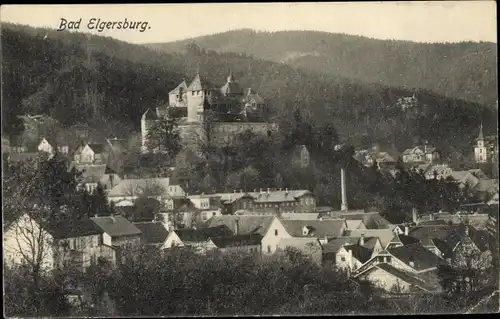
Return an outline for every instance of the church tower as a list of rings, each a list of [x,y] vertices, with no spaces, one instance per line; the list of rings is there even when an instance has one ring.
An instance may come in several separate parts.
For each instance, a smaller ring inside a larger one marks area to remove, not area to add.
[[[474,149],[476,163],[486,163],[488,159],[487,156],[487,149],[485,146],[485,144],[483,132],[483,127],[481,122],[479,135],[477,139],[477,143]]]
[[[200,77],[199,73],[197,73],[194,79],[191,83],[187,88],[187,104],[188,122],[201,122],[203,118],[203,114],[206,103],[206,98],[211,95],[211,91],[206,83]]]

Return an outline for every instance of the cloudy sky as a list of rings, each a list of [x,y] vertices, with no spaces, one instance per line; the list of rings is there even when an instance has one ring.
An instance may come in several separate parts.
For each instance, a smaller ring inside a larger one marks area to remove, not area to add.
[[[121,40],[134,43],[166,42],[243,28],[269,31],[288,30],[312,30],[360,35],[382,39],[396,39],[427,42],[487,41],[496,42],[496,3],[492,1],[458,1],[430,2],[422,2],[314,3],[218,4],[166,4],[80,5],[10,5],[1,7],[1,21],[58,29],[62,17],[70,21],[83,19],[79,31],[114,37]],[[150,29],[143,32],[132,30],[110,30],[103,32],[87,29],[86,26],[90,18],[98,18],[102,21],[148,21]]]

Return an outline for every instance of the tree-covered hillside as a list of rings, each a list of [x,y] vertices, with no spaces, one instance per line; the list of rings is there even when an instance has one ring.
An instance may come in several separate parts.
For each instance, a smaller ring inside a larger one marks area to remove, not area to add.
[[[312,31],[259,32],[243,29],[169,43],[149,44],[149,47],[165,52],[184,52],[185,45],[193,41],[202,48],[222,52],[243,52],[256,57],[286,64],[307,70],[324,72],[363,82],[384,84],[385,85],[427,89],[446,96],[462,98],[471,101],[488,104],[496,103],[497,96],[497,53],[496,44],[484,42],[476,43],[471,42],[453,43],[417,43],[406,41],[379,40],[358,36]]]
[[[221,86],[231,70],[244,87],[252,87],[267,99],[275,115],[281,120],[289,118],[293,107],[297,106],[305,110],[311,124],[329,122],[334,125],[342,140],[355,144],[367,144],[376,141],[402,148],[424,139],[437,146],[468,151],[476,135],[480,122],[484,122],[485,132],[496,132],[496,110],[479,104],[444,97],[427,91],[393,88],[377,84],[361,84],[341,77],[295,69],[290,66],[233,53],[219,53],[201,50],[196,46],[190,46],[185,54],[162,54],[138,45],[134,45],[108,38],[95,36],[87,37],[83,34],[52,31],[2,23],[3,72],[2,77],[3,98],[2,109],[4,133],[12,134],[15,115],[28,113],[32,114],[45,113],[67,126],[77,123],[84,123],[99,128],[95,123],[106,120],[126,124],[136,131],[140,128],[140,116],[145,110],[167,102],[168,93],[184,78],[189,82],[199,68],[201,76]],[[400,98],[413,96],[418,100],[410,109],[399,103]]]

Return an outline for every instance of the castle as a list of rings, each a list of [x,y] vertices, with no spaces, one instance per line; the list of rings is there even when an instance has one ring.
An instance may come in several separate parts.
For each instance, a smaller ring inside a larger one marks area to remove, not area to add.
[[[199,137],[219,145],[230,144],[236,135],[250,129],[256,134],[269,135],[277,129],[277,124],[268,122],[269,109],[266,101],[254,90],[250,88],[243,90],[231,72],[225,84],[221,87],[216,87],[202,79],[198,72],[192,82],[188,85],[184,81],[169,93],[169,101],[166,107],[157,107],[155,111],[149,109],[142,115],[141,122],[142,147],[143,152],[147,152],[147,134],[152,124],[160,118],[175,117],[179,118],[179,127],[181,136],[184,141],[190,138]]]

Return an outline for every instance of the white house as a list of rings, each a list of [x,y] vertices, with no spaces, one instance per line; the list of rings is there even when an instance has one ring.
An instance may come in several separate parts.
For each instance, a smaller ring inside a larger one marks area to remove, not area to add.
[[[39,223],[27,214],[25,214],[8,225],[4,225],[4,234],[3,238],[4,250],[4,262],[13,265],[18,265],[27,262],[39,262],[43,270],[51,270],[54,266],[54,253],[53,246],[54,238],[49,232],[41,227]]]
[[[233,230],[235,235],[252,234],[259,234],[262,236],[261,245],[263,254],[273,254],[278,247],[280,240],[284,238],[290,238],[292,237],[285,228],[281,221],[277,217],[273,216],[235,215],[224,215],[220,216],[216,216],[209,219],[206,224],[209,227],[224,225]]]
[[[41,152],[45,152],[51,155],[53,155],[55,151],[55,146],[52,146],[48,141],[46,138],[42,138],[42,139],[38,146],[38,151]]]

